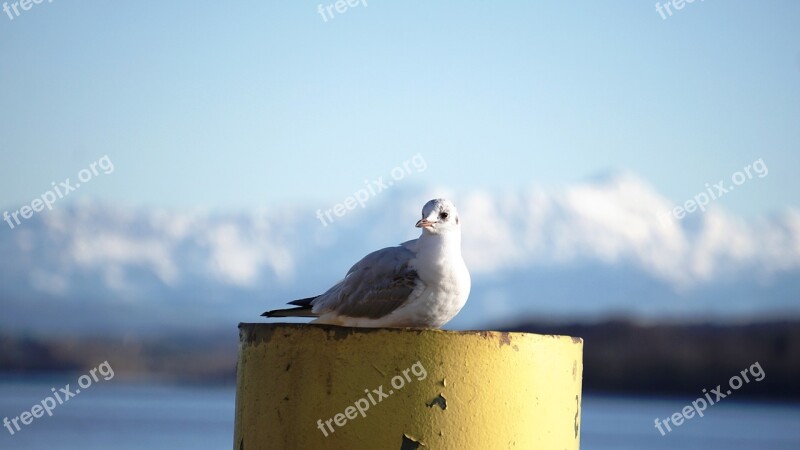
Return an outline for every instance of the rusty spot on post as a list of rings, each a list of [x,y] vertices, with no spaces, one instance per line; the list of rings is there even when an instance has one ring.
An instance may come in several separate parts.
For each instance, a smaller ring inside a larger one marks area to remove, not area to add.
[[[501,332],[499,342],[500,342],[499,346],[501,347],[505,344],[510,346],[511,344],[511,340],[510,333],[508,332]]]
[[[574,425],[575,437],[577,440],[579,432],[579,427],[578,420],[580,412],[580,405],[579,396],[577,395],[575,396],[576,400],[576,411],[574,421]]]
[[[511,333],[506,331],[502,332],[486,331],[482,331],[478,334],[485,339],[498,338],[499,340],[499,346],[501,347],[504,345],[511,345]]]

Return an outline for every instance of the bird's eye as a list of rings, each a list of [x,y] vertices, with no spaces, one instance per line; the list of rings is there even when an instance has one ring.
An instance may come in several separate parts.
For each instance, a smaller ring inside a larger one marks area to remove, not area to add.
[[[448,213],[447,212],[444,212],[440,213],[439,217],[444,220],[447,219],[448,215]]]

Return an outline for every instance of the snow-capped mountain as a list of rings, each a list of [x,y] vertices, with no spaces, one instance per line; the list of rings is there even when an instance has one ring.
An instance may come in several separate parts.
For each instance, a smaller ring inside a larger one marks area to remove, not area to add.
[[[473,277],[473,291],[467,306],[448,328],[480,327],[523,318],[564,316],[590,318],[614,313],[646,318],[676,317],[697,319],[786,314],[800,315],[800,211],[789,209],[778,215],[747,221],[730,215],[714,205],[678,221],[666,214],[674,205],[637,177],[629,174],[618,174],[559,189],[532,188],[524,191],[501,193],[393,188],[325,225],[316,215],[334,205],[292,206],[235,214],[124,207],[84,201],[44,211],[14,229],[0,228],[0,300],[2,329],[44,331],[135,331],[234,325],[238,321],[258,321],[261,311],[279,306],[286,301],[319,293],[342,277],[351,264],[369,251],[416,237],[419,231],[414,226],[423,203],[431,198],[446,195],[455,201],[462,218],[464,255]]]

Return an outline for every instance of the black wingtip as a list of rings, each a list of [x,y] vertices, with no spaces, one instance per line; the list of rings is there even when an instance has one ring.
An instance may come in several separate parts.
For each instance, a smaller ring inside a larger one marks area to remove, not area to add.
[[[313,313],[311,307],[297,307],[295,308],[282,309],[267,311],[261,315],[268,318],[281,317],[317,317],[317,315]]]
[[[287,303],[290,305],[297,306],[293,308],[270,310],[261,314],[262,317],[272,318],[275,317],[317,317],[312,311],[312,301],[319,296],[305,298],[296,300]]]
[[[314,297],[310,297],[296,300],[288,302],[287,304],[293,305],[301,307],[312,307],[311,302],[319,296],[312,296]]]

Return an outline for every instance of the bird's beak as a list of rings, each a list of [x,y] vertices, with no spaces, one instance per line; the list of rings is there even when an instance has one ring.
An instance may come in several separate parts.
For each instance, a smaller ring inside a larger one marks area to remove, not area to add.
[[[435,222],[434,221],[430,221],[427,219],[422,219],[417,222],[415,226],[418,228],[427,228],[432,227]]]

